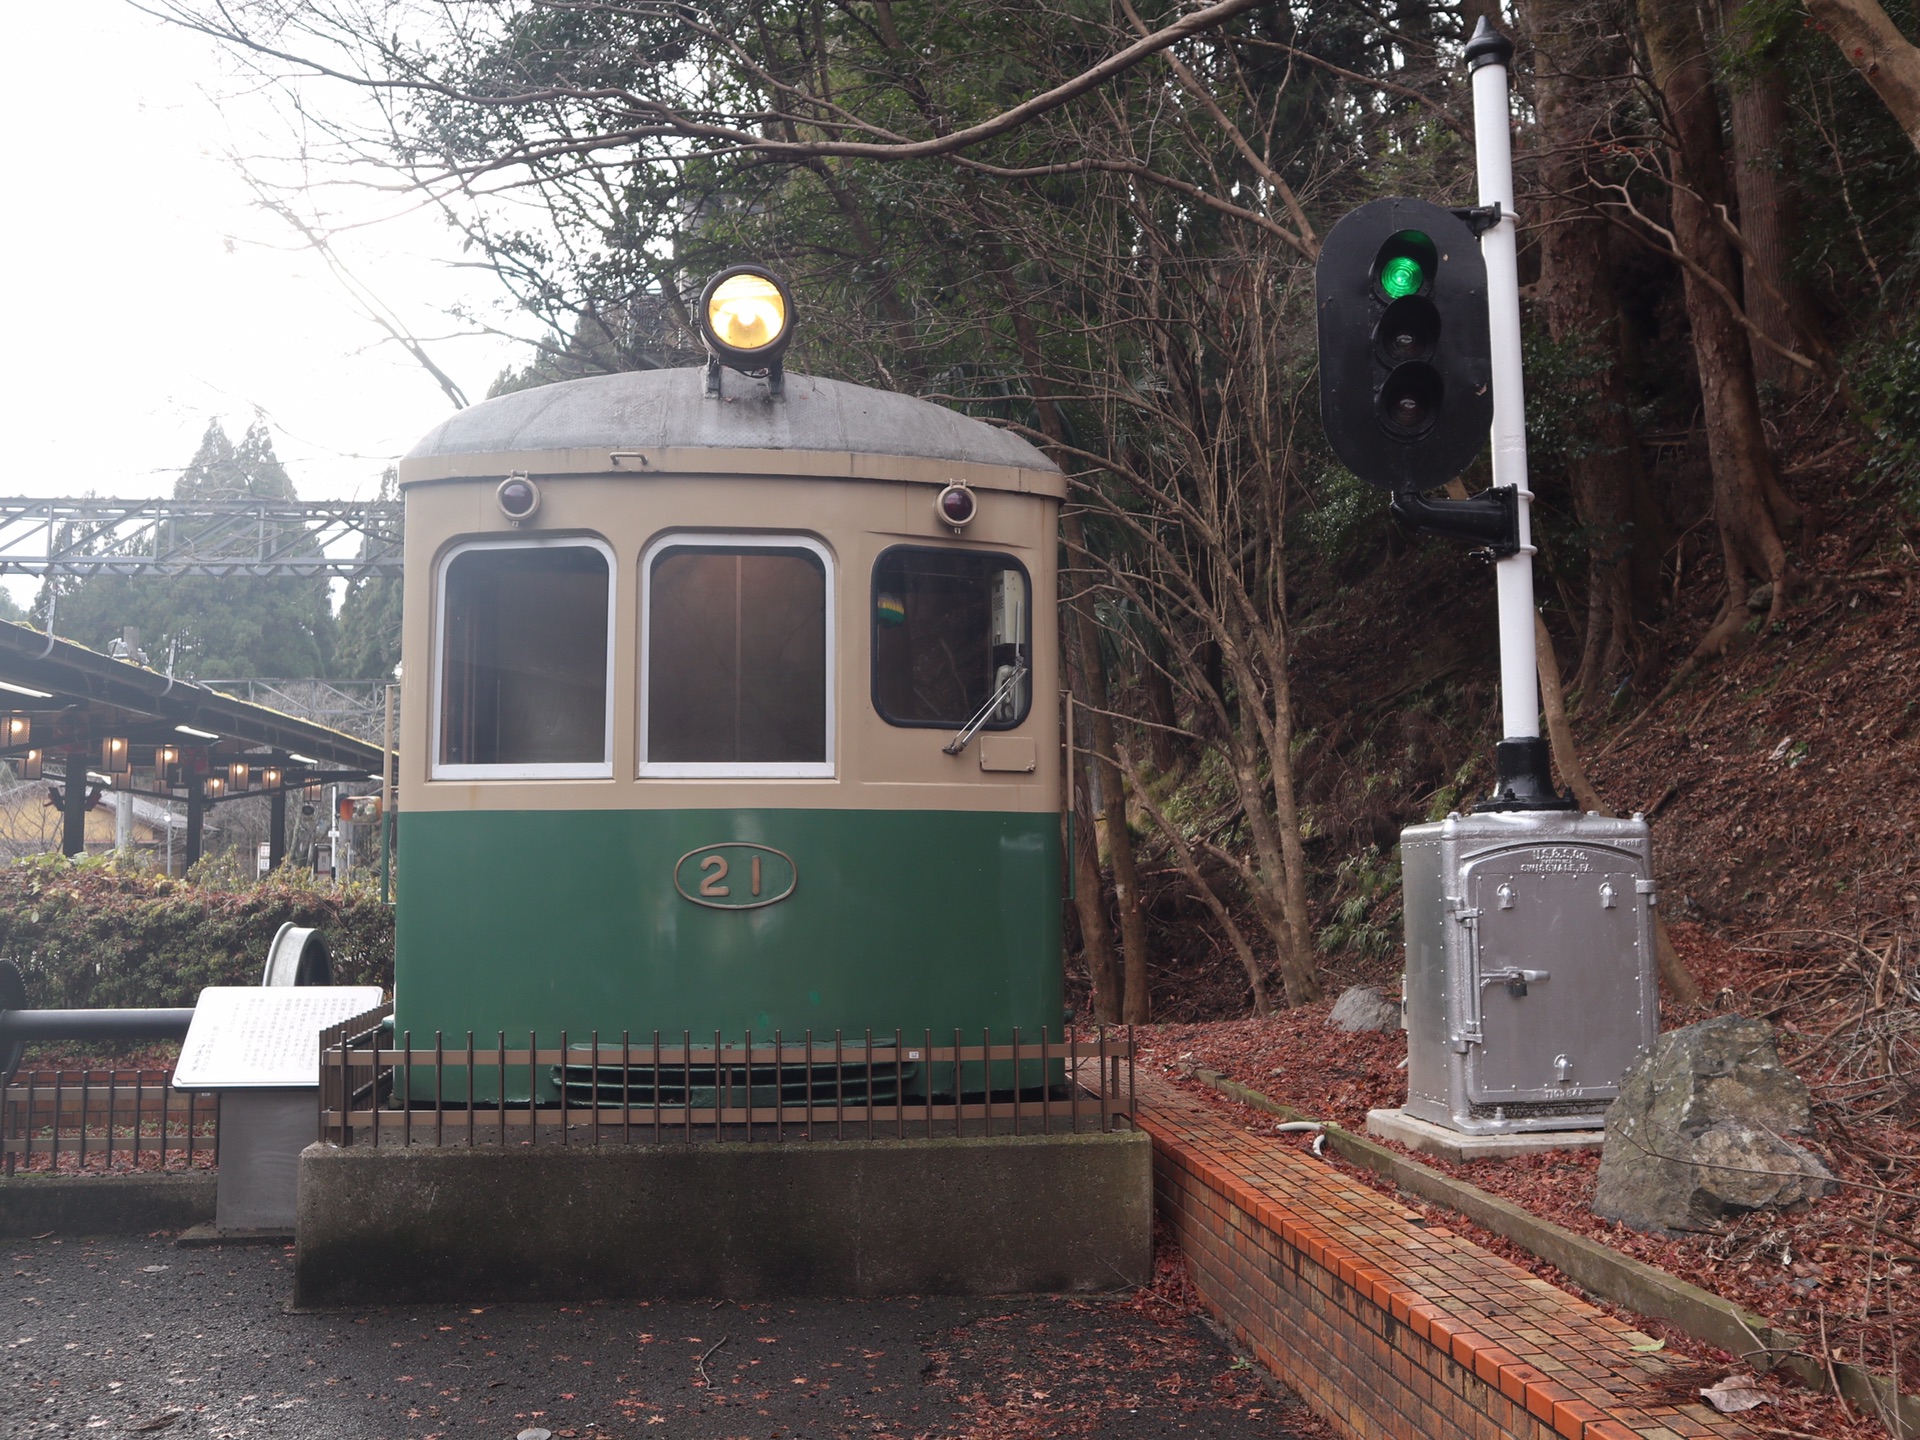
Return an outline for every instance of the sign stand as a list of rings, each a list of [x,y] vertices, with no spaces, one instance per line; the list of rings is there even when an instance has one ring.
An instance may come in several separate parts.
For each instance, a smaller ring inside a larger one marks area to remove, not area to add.
[[[298,1155],[316,1136],[316,1104],[319,1081],[319,1034],[323,1029],[379,1006],[384,996],[379,986],[325,987],[209,987],[201,991],[175,1072],[174,1089],[217,1092],[219,1107],[218,1174],[215,1221],[210,1231],[201,1227],[193,1239],[211,1241],[288,1236],[294,1228]]]

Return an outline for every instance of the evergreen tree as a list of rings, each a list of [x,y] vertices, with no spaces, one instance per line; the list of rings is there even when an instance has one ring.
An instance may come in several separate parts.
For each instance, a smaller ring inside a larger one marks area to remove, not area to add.
[[[339,614],[334,674],[341,679],[394,679],[400,660],[402,605],[402,581],[398,574],[376,574],[352,581]],[[383,502],[398,499],[397,472],[391,467],[383,473],[378,499]]]
[[[154,668],[165,668],[170,658],[176,673],[193,678],[316,677],[331,674],[335,629],[325,577],[195,576],[98,576],[60,580],[53,610],[56,633],[103,651],[128,627],[137,628]],[[298,498],[264,425],[255,423],[236,446],[217,419],[211,422],[193,459],[175,485],[174,499],[207,501],[288,500]],[[54,593],[51,581],[41,591],[34,608],[36,623],[44,624]]]

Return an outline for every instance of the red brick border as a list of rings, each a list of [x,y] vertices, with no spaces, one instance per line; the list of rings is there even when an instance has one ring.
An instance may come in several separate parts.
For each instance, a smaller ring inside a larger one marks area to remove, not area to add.
[[[1674,1372],[1674,1362],[1661,1354],[1636,1352],[1649,1338],[1289,1145],[1253,1135],[1194,1098],[1142,1073],[1140,1124],[1154,1137],[1156,1205],[1172,1229],[1202,1299],[1261,1361],[1345,1436],[1445,1440],[1710,1440],[1752,1436],[1759,1432],[1700,1403],[1677,1406],[1651,1399],[1648,1387]]]

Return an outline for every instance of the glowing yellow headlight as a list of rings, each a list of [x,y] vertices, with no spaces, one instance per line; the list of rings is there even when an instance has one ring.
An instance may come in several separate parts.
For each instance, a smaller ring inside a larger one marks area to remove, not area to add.
[[[759,351],[775,344],[782,338],[788,322],[786,303],[780,289],[769,279],[751,272],[730,276],[715,287],[708,300],[706,318],[712,335],[723,345],[742,352]]]

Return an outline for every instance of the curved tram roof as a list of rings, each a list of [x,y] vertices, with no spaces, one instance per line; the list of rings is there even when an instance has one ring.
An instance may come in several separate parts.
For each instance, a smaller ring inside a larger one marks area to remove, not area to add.
[[[895,479],[873,461],[898,457],[965,467],[969,481],[994,487],[1064,495],[1064,480],[1054,463],[1019,435],[923,399],[789,372],[781,399],[768,396],[766,382],[725,372],[723,398],[705,396],[703,369],[679,368],[590,377],[503,395],[461,411],[430,432],[400,463],[401,483],[526,471],[544,473],[668,472],[736,468],[724,463],[702,463],[702,452],[765,450],[806,457],[800,464],[782,464],[783,472]]]

